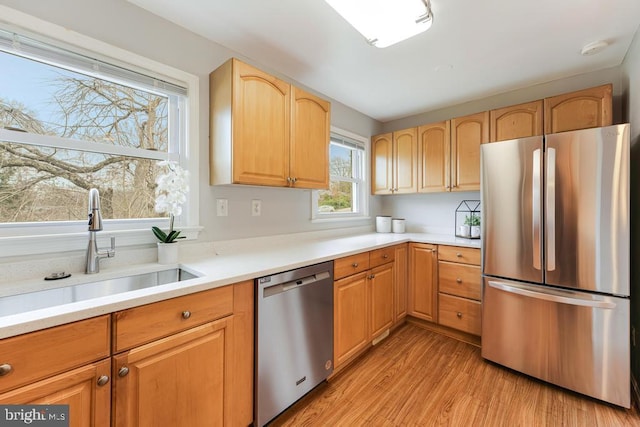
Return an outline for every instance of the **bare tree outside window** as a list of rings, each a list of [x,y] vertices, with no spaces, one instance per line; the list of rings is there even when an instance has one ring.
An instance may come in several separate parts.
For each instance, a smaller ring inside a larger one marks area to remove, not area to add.
[[[25,101],[4,93],[0,84],[0,128],[89,142],[88,149],[70,149],[0,141],[0,223],[82,220],[86,219],[86,199],[89,188],[98,188],[101,194],[103,217],[120,219],[159,217],[154,210],[155,179],[158,172],[155,159],[103,153],[90,147],[94,143],[168,152],[168,97],[69,71],[6,53],[0,51],[0,68],[21,66],[26,70],[22,84],[32,88],[25,87]],[[28,94],[29,90],[40,91],[36,103]],[[27,78],[31,75],[39,76],[35,81]],[[42,98],[47,100],[43,106]]]

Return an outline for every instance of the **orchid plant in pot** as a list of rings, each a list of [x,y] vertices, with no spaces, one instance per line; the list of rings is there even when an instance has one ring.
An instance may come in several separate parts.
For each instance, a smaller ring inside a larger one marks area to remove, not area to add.
[[[158,262],[162,264],[177,263],[178,253],[178,248],[175,244],[177,239],[185,238],[180,235],[180,231],[174,229],[174,218],[182,214],[182,206],[186,201],[186,195],[189,191],[188,182],[188,171],[183,170],[175,161],[161,161],[158,166],[165,169],[165,173],[159,175],[156,181],[157,186],[155,191],[156,195],[155,206],[156,213],[169,213],[169,230],[166,232],[155,225],[151,228],[158,241]]]

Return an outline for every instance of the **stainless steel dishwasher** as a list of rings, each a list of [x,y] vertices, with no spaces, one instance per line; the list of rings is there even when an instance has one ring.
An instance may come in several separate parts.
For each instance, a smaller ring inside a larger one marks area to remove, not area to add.
[[[333,371],[333,261],[256,279],[255,305],[256,311],[255,357],[254,418],[256,426],[263,426],[327,378]]]

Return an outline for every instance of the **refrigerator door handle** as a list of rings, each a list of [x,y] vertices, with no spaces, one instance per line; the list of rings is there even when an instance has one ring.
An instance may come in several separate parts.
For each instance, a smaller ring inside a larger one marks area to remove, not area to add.
[[[541,212],[541,150],[536,148],[533,152],[532,181],[532,239],[533,267],[537,270],[541,270],[541,220],[540,222]]]
[[[583,298],[579,297],[576,293],[570,292],[566,292],[567,296],[561,295],[562,291],[556,290],[552,293],[539,289],[539,286],[534,287],[525,285],[510,285],[505,283],[489,280],[488,282],[489,286],[503,291],[528,297],[566,304],[586,307],[606,309],[613,309],[617,306],[614,302],[594,300],[595,296]]]
[[[545,235],[546,239],[546,271],[554,271],[556,268],[556,220],[555,216],[556,186],[556,148],[547,148],[546,180],[546,231]]]

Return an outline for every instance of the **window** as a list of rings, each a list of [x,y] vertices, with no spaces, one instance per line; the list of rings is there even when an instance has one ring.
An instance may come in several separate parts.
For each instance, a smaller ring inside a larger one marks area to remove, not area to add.
[[[98,187],[105,227],[112,235],[127,230],[126,245],[154,241],[149,226],[168,224],[168,219],[154,211],[156,176],[163,171],[157,164],[163,160],[175,160],[191,172],[191,195],[176,225],[197,230],[197,161],[185,154],[197,147],[196,114],[189,117],[186,112],[198,102],[186,95],[197,90],[197,78],[138,56],[77,34],[73,37],[82,41],[77,49],[62,42],[53,42],[6,27],[0,32],[0,237],[25,237],[86,231],[88,190]],[[89,51],[82,45],[97,46],[101,51],[116,52],[119,59],[98,59],[102,54]],[[170,77],[140,67],[139,62],[170,71]],[[130,236],[136,232],[145,238],[135,239]],[[77,249],[76,245],[58,250]],[[130,58],[135,65],[127,65]]]
[[[355,135],[345,136],[345,131],[332,131],[330,142],[329,168],[330,180],[330,186],[328,190],[318,190],[314,196],[315,214],[314,218],[362,217],[367,215],[367,193],[365,179],[365,139]]]

